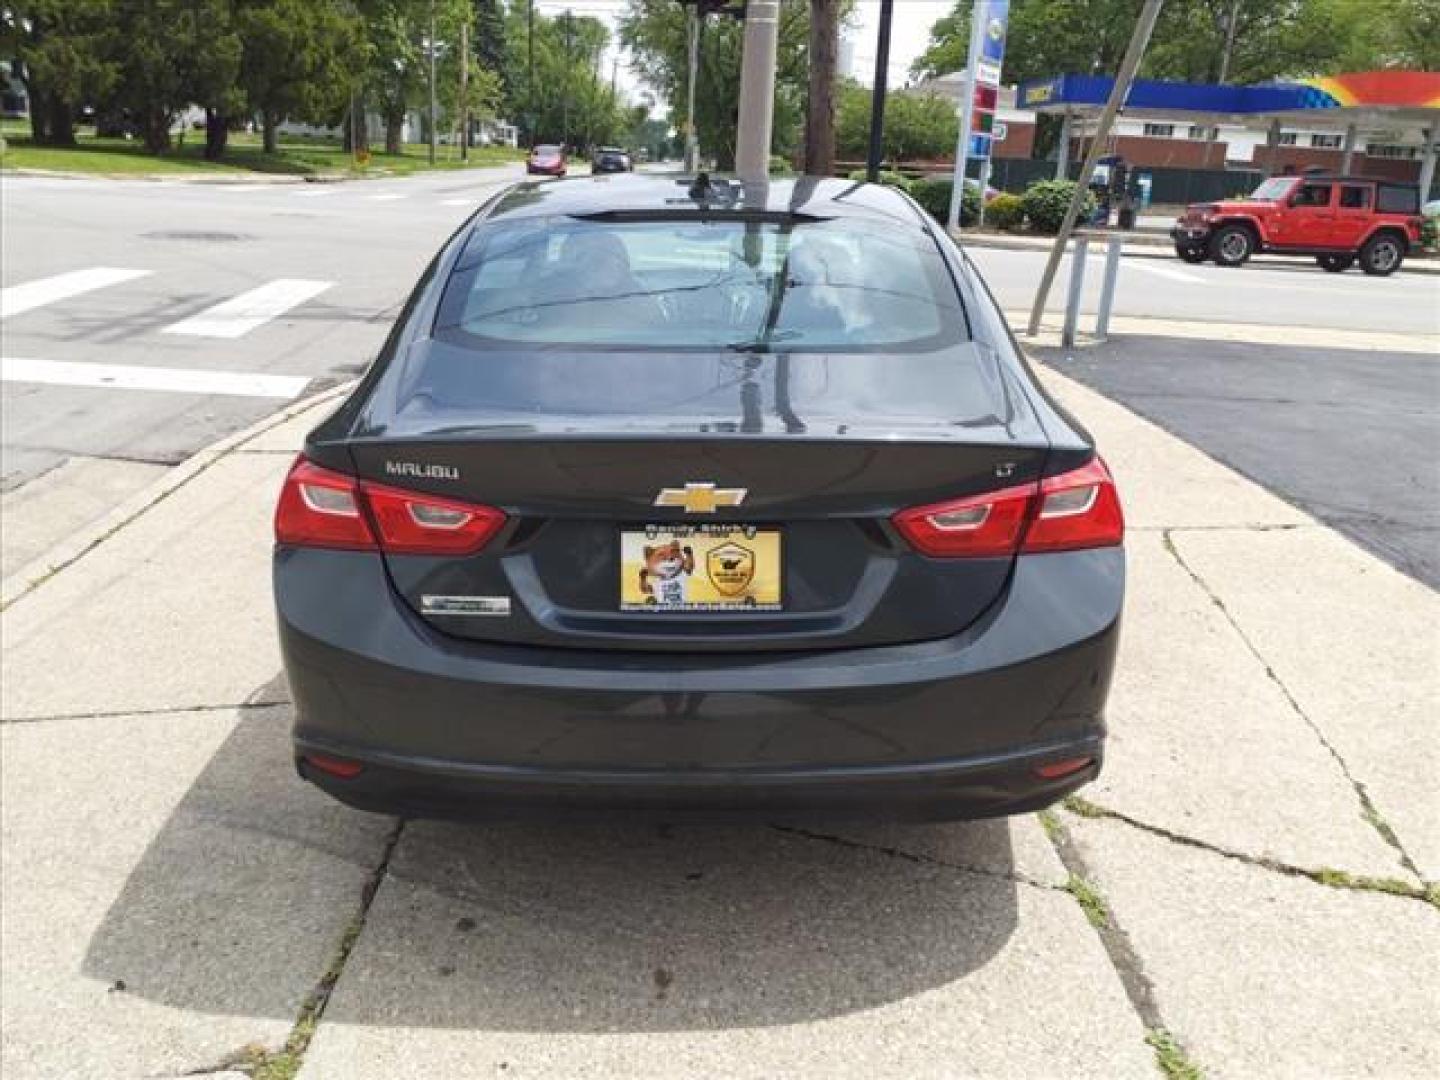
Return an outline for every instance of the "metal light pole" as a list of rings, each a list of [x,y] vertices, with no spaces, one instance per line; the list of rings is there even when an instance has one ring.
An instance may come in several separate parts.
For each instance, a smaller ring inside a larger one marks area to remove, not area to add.
[[[984,18],[987,6],[983,0],[974,0],[971,18],[971,30],[966,71],[966,82],[957,140],[951,197],[947,220],[947,228],[952,232],[959,229],[970,137],[973,120],[977,65],[979,61]]]
[[[1039,332],[1045,304],[1070,235],[1073,230],[1096,164],[1116,116],[1127,97],[1161,9],[1163,0],[1146,0],[1141,12],[1109,98],[1102,112],[1077,178],[1077,187],[1048,258],[1031,312],[1026,334],[1033,336]]]
[[[527,135],[532,148],[535,140],[534,82],[534,0],[528,0],[527,25],[527,45],[528,61],[526,85]]]
[[[872,111],[867,163],[867,180],[872,183],[877,181],[883,154],[884,113],[888,84],[888,73],[893,7],[893,0],[881,0],[876,61],[872,99]]]
[[[469,63],[468,40],[468,22],[461,23],[459,92],[460,98],[461,160],[468,161],[470,114],[468,100],[468,67]]]
[[[436,163],[437,135],[436,61],[435,52],[435,2],[431,0],[429,16],[429,35],[427,44],[429,81],[429,134],[428,163],[432,166]]]
[[[742,182],[767,181],[773,120],[779,11],[779,0],[749,0],[746,8],[736,151],[736,171]]]
[[[569,105],[571,93],[572,35],[571,10],[567,8],[564,13],[565,30],[564,34],[565,48],[565,85],[562,97],[562,148],[568,151],[569,145]]]
[[[696,87],[698,72],[699,29],[701,16],[697,5],[688,8],[688,73],[684,171],[692,173],[698,171],[699,159],[698,134],[695,121]]]

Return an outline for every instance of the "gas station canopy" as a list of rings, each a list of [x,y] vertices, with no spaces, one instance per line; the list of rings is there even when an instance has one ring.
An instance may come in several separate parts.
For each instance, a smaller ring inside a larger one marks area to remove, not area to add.
[[[1306,124],[1343,127],[1355,123],[1413,124],[1433,128],[1440,123],[1440,73],[1393,70],[1354,73],[1308,79],[1243,86],[1136,80],[1123,107],[1127,117],[1188,115],[1198,120],[1268,123],[1276,119],[1303,119]],[[1022,83],[1018,91],[1017,106],[1037,112],[1083,116],[1103,108],[1115,84],[1112,77],[1068,74]]]

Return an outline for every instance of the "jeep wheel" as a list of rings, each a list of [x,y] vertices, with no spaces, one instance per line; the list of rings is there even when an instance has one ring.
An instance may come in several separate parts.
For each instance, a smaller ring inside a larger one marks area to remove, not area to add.
[[[1361,249],[1359,259],[1362,270],[1368,275],[1379,276],[1388,276],[1400,267],[1404,256],[1404,243],[1393,233],[1381,233],[1370,238]]]
[[[1204,262],[1207,257],[1207,253],[1203,245],[1187,245],[1177,244],[1175,249],[1178,257],[1186,263],[1196,264]]]
[[[1209,254],[1217,265],[1228,267],[1240,266],[1247,261],[1254,252],[1255,244],[1254,236],[1248,227],[1238,224],[1229,224],[1223,226],[1212,235],[1209,245]]]
[[[1317,256],[1317,264],[1328,273],[1340,273],[1351,267],[1355,261],[1354,256],[1329,254]]]

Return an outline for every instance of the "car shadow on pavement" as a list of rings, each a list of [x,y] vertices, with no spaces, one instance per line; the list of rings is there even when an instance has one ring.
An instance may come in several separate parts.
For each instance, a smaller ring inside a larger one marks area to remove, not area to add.
[[[643,825],[467,825],[410,821],[403,827],[325,1018],[346,1023],[539,1031],[689,1030],[785,1024],[872,1008],[950,983],[986,965],[1016,930],[1017,897],[1009,824],[994,820],[942,826],[811,828]],[[363,886],[381,864],[394,821],[345,809],[297,779],[290,760],[288,706],[248,709],[144,853],[89,944],[83,972],[133,996],[193,1012],[291,1018],[334,958],[341,939],[362,910]],[[275,701],[274,684],[257,692],[254,700]]]

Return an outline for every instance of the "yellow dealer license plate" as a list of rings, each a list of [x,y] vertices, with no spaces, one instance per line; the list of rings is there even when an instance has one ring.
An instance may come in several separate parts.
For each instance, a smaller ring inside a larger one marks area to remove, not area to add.
[[[621,532],[620,571],[620,610],[632,612],[686,611],[690,612],[781,611],[781,536],[780,529],[728,524],[650,526]]]

